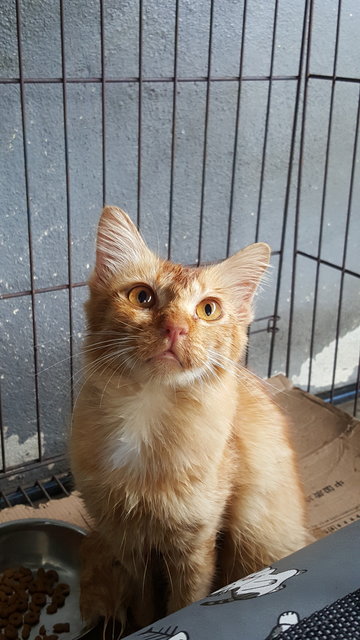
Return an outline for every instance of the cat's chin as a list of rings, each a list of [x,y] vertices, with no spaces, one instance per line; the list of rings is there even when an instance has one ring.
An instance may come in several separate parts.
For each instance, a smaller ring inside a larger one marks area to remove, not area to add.
[[[161,366],[155,366],[152,377],[153,379],[157,379],[160,384],[162,384],[174,387],[184,387],[192,384],[196,381],[201,379],[204,375],[204,367],[199,367],[188,369],[182,367],[174,361],[170,360],[165,361],[161,361]]]
[[[168,349],[156,355],[151,358],[151,361],[156,362],[160,362],[165,364],[165,366],[172,365],[170,366],[174,365],[178,367],[182,367],[183,366],[178,356],[170,349]]]
[[[158,380],[159,383],[171,386],[185,386],[192,383],[203,376],[205,370],[203,366],[197,367],[188,367],[183,364],[177,354],[170,350],[166,350],[150,358],[147,362],[147,370],[151,372],[151,376],[153,380]]]

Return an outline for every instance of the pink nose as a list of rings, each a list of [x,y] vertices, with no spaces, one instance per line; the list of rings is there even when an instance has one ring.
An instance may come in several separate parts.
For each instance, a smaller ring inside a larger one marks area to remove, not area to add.
[[[189,329],[185,322],[179,323],[174,323],[167,321],[164,327],[165,333],[172,343],[176,342],[179,338],[179,336],[183,336],[187,334]]]

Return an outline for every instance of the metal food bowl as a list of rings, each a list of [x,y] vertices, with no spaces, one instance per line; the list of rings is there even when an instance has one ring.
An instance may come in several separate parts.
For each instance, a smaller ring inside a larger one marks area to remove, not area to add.
[[[80,616],[79,603],[80,588],[79,583],[80,555],[80,544],[85,532],[80,528],[65,522],[37,519],[29,519],[9,522],[0,525],[0,573],[9,567],[25,566],[33,571],[42,567],[46,570],[55,569],[59,576],[59,582],[70,584],[70,593],[65,601],[65,605],[54,614],[47,614],[45,606],[41,612],[40,622],[32,628],[29,640],[33,640],[38,635],[40,626],[44,625],[48,634],[52,633],[53,624],[69,622],[71,630],[67,633],[61,633],[60,640],[73,640],[83,637],[90,630],[85,628]]]

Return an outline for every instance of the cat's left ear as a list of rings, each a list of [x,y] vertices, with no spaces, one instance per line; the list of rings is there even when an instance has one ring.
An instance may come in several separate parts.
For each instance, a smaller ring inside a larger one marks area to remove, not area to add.
[[[257,288],[269,264],[271,253],[270,247],[265,243],[255,243],[245,248],[212,268],[221,279],[225,288],[232,290],[235,297],[235,301],[241,320],[247,323],[251,322],[253,318],[252,305],[253,299]]]

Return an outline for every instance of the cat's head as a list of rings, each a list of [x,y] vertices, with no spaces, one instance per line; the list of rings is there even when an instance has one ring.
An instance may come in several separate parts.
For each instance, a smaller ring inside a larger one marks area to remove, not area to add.
[[[184,266],[160,259],[147,246],[130,218],[118,208],[105,206],[100,219],[97,237],[96,266],[89,283],[91,295],[86,306],[89,332],[88,349],[89,358],[94,364],[114,377],[125,375],[137,381],[144,381],[151,378],[173,385],[185,385],[231,368],[231,362],[237,362],[245,351],[247,340],[247,328],[252,319],[252,303],[256,289],[269,261],[270,249],[265,243],[253,244],[220,263],[197,268]]]

